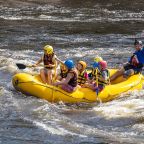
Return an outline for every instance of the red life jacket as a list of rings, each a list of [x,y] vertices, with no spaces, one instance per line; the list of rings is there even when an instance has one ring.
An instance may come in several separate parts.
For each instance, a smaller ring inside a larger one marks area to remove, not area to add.
[[[138,66],[139,64],[139,62],[136,55],[133,55],[131,58],[131,64],[135,66]]]

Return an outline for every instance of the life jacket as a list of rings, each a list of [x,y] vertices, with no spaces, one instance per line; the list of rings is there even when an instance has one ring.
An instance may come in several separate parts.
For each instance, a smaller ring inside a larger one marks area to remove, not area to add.
[[[140,50],[135,52],[134,54],[136,55],[139,62],[139,63],[144,65],[144,48],[143,48]]]
[[[100,75],[100,71],[98,70],[97,72],[97,69],[93,68],[92,67],[91,77],[95,78],[93,79],[96,80],[97,74]]]
[[[60,75],[62,78],[66,78],[67,76],[67,70],[63,70],[61,69]]]
[[[44,53],[43,59],[44,67],[47,68],[52,68],[47,65],[52,64],[53,66],[54,62],[53,61],[54,53],[51,55],[45,55]]]
[[[130,63],[134,66],[136,67],[140,64],[139,63],[138,59],[136,55],[133,55],[131,58],[131,59]]]
[[[138,68],[143,67],[144,63],[144,48],[140,49],[142,50],[135,51],[135,54],[134,52],[132,58],[131,56],[129,63],[130,61],[130,64],[134,65],[136,67],[140,67]]]
[[[83,72],[79,73],[78,78],[78,84],[81,85],[85,84],[85,83],[87,79],[85,76],[85,73],[87,73],[85,69]]]
[[[73,70],[69,70],[68,73],[71,73],[75,75],[72,77],[68,83],[70,85],[73,87],[76,87],[77,86],[77,82],[78,78],[77,73]]]
[[[102,72],[106,71],[108,79],[104,81],[102,81],[98,79],[98,85],[104,85],[102,86],[108,85],[110,81],[109,76],[110,78],[110,74],[108,70],[109,69],[104,69],[106,70],[102,70],[98,73],[97,77],[100,78],[102,78]]]

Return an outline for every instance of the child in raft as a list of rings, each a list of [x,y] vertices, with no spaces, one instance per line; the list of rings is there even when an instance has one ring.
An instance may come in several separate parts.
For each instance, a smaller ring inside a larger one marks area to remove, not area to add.
[[[82,87],[86,87],[86,84],[88,80],[88,74],[86,70],[87,65],[86,62],[82,61],[80,61],[77,63],[78,77],[78,85]]]
[[[92,81],[93,82],[89,83],[89,88],[92,89],[92,90],[97,92],[97,94],[102,91],[105,87],[105,86],[109,84],[109,72],[107,68],[107,62],[103,60],[102,60],[98,62],[97,67],[94,66],[93,68],[95,72],[93,76]]]

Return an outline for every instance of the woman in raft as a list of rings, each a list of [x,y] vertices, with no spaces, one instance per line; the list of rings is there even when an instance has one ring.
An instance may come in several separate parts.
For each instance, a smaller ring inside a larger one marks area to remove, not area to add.
[[[56,56],[54,53],[53,48],[52,46],[48,45],[47,44],[44,48],[44,55],[36,62],[37,63],[31,66],[35,67],[38,66],[42,61],[44,64],[44,69],[43,67],[40,71],[40,75],[43,82],[47,84],[52,84],[52,78],[54,74],[54,70],[57,65]]]

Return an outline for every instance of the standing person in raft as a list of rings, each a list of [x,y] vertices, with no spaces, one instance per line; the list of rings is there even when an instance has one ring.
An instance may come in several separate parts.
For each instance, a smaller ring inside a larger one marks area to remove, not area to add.
[[[107,62],[103,60],[102,60],[98,62],[98,67],[96,71],[94,76],[93,77],[93,82],[89,84],[89,88],[95,91],[96,91],[97,94],[102,91],[105,87],[105,86],[109,84],[109,72],[107,68]],[[95,69],[97,68],[95,67],[94,67]]]
[[[123,78],[127,78],[135,74],[141,73],[142,71],[142,70],[144,63],[144,48],[142,46],[142,41],[135,40],[134,44],[135,50],[135,51],[128,62],[113,75],[110,78],[111,81],[115,80],[118,77],[122,75],[125,77]]]
[[[46,45],[44,48],[44,55],[36,62],[37,63],[33,65],[34,67],[38,66],[42,61],[44,64],[44,68],[40,70],[40,75],[43,82],[48,84],[52,84],[52,75],[53,77],[55,67],[57,66],[56,55],[54,54],[53,47],[49,45]]]
[[[75,67],[73,60],[66,60],[65,63],[64,63],[68,71],[67,72],[66,78],[63,78],[62,81],[57,82],[52,85],[56,86],[61,85],[63,90],[65,90],[67,92],[71,93],[75,91],[77,87],[78,83],[77,84],[78,77],[78,73]]]

